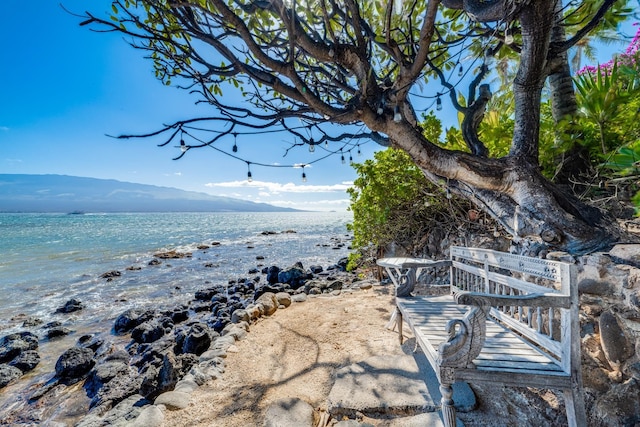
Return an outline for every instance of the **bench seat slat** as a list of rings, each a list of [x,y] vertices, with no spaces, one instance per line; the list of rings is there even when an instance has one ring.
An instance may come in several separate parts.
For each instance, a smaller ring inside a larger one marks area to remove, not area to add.
[[[553,372],[563,372],[555,359],[537,350],[510,330],[490,320],[487,323],[487,332],[485,344],[479,356],[474,360],[474,364],[480,369],[489,369],[493,371],[500,371]],[[445,328],[448,320],[461,318],[466,311],[466,307],[461,307],[451,300],[451,296],[427,297],[397,298],[397,305],[406,320],[410,325],[421,347],[431,353],[431,357],[436,359],[439,345],[447,340],[448,334]],[[505,353],[505,348],[509,348],[509,354]]]

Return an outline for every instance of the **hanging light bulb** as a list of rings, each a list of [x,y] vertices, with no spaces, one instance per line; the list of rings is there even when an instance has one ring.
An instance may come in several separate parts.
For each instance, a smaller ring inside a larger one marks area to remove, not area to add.
[[[325,147],[329,148],[328,147],[328,144],[329,146],[328,141],[327,139],[325,142]]]
[[[438,111],[442,110],[442,101],[440,97],[441,96],[440,93],[438,93],[436,101],[436,108]]]
[[[385,105],[384,99],[382,99],[379,103],[376,111],[377,115],[381,115],[384,113],[384,109]]]
[[[464,72],[464,70],[461,64],[458,70],[458,77],[462,77],[462,76]]]
[[[362,155],[359,144],[357,144],[357,155],[360,156]]]
[[[304,166],[302,166],[302,182],[307,182],[307,179],[306,174],[304,168]]]
[[[342,149],[340,149],[341,155],[341,163],[344,164],[346,163],[344,155],[342,151]]]
[[[236,144],[237,133],[233,133],[234,139],[234,144],[232,148],[232,150],[235,154],[238,150],[237,143]]]
[[[402,120],[402,116],[398,105],[396,105],[394,109],[394,116],[393,118],[394,122],[399,122]]]
[[[315,146],[314,139],[312,138],[310,138],[309,143],[309,152],[311,153],[315,152]]]
[[[351,155],[351,150],[349,150],[349,162],[351,163],[353,162],[352,153]]]
[[[180,141],[180,148],[183,153],[185,153],[188,149],[188,147],[186,145],[184,140],[182,138]]]
[[[247,178],[248,182],[252,182],[253,181],[252,174],[250,170],[250,164],[251,163],[247,162],[248,171],[247,174]]]
[[[506,45],[509,45],[513,44],[514,40],[514,38],[509,28],[508,27],[505,31],[504,42]]]

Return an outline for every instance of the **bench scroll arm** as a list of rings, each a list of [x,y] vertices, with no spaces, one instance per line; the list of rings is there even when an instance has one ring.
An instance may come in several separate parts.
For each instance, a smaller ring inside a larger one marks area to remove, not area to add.
[[[479,354],[484,344],[486,335],[486,321],[490,308],[489,302],[482,297],[468,292],[456,292],[453,296],[457,303],[471,306],[462,319],[454,319],[447,322],[446,329],[449,335],[447,341],[440,344],[438,354],[438,364],[442,367],[473,368],[472,362]]]

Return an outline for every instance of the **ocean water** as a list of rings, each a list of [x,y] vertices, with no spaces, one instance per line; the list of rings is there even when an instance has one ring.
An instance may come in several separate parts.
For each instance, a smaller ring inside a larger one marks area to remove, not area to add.
[[[71,425],[88,407],[88,399],[79,384],[48,399],[47,404],[31,404],[29,398],[33,391],[52,379],[57,358],[84,334],[99,334],[115,344],[124,345],[128,339],[110,334],[114,319],[130,307],[170,308],[191,299],[197,290],[243,278],[265,277],[248,270],[274,265],[287,267],[300,260],[305,268],[315,264],[327,268],[348,254],[350,239],[345,225],[352,220],[349,213],[299,213],[147,213],[117,214],[0,214],[0,337],[18,331],[28,330],[39,336],[40,365],[17,381],[0,390],[0,425],[7,425],[4,421],[29,414],[46,425],[53,420]],[[162,260],[160,265],[148,265],[154,254],[170,250],[193,253],[191,257]],[[50,339],[46,337],[46,323],[56,321],[73,332],[69,335]],[[68,314],[54,313],[71,298],[79,299],[85,305],[82,310]],[[40,319],[43,324],[27,327],[22,326],[29,317]],[[122,274],[109,281],[99,276],[112,270]],[[214,242],[220,243],[207,249],[197,248]]]
[[[25,317],[37,317],[47,321],[53,320],[68,321],[68,316],[53,313],[72,297],[81,300],[86,309],[73,314],[73,324],[89,329],[112,322],[118,314],[133,306],[161,306],[187,300],[197,290],[238,278],[257,276],[248,274],[249,269],[273,265],[286,267],[300,260],[305,267],[316,264],[326,268],[348,254],[347,224],[352,216],[346,212],[297,213],[151,213],[70,215],[66,214],[0,214],[0,336],[20,329]],[[170,250],[193,253],[191,258],[162,260],[161,265],[149,266],[154,253]],[[100,277],[104,273],[116,270],[122,274],[110,281]],[[209,245],[214,242],[221,244],[205,250],[196,249],[200,245]],[[277,234],[263,235],[263,231],[273,231]],[[296,233],[281,233],[288,230]]]

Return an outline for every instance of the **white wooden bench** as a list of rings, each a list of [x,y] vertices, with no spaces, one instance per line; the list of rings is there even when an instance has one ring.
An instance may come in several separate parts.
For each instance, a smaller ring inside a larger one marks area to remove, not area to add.
[[[478,248],[452,247],[450,253],[450,281],[451,295],[439,296],[396,296],[397,314],[396,318],[401,342],[403,321],[407,323],[438,377],[442,396],[441,406],[444,423],[447,427],[454,427],[456,418],[453,398],[452,384],[457,381],[559,389],[563,392],[569,425],[579,427],[587,426],[581,377],[578,294],[573,264],[515,255]],[[387,258],[382,262],[388,265],[394,264],[394,259]]]

